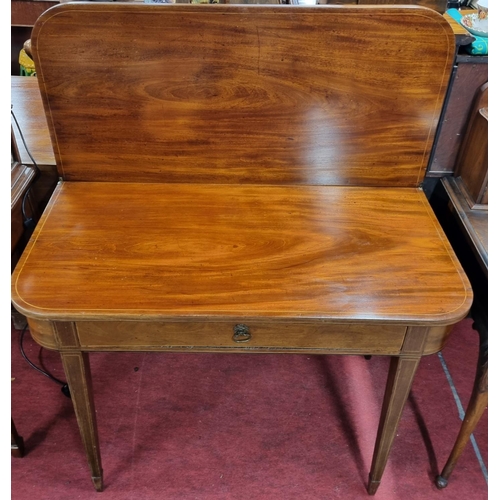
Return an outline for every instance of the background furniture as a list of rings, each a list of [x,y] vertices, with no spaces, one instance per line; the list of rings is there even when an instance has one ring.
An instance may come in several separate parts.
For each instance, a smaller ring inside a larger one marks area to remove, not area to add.
[[[442,182],[449,201],[448,212],[441,211],[440,220],[456,250],[459,257],[470,278],[474,292],[474,302],[471,311],[471,315],[474,320],[474,328],[479,332],[479,354],[476,375],[474,385],[465,416],[454,446],[446,464],[436,481],[438,487],[443,488],[447,486],[449,478],[461,456],[488,403],[488,281],[487,277],[488,259],[487,245],[488,225],[488,212],[484,210],[474,210],[469,207],[466,199],[455,178],[451,177],[445,177]],[[448,220],[451,213],[453,220]]]
[[[24,44],[31,36],[32,29],[37,18],[46,10],[55,5],[59,4],[59,0],[11,0],[11,75],[20,75],[19,54]]]
[[[472,55],[466,53],[463,48],[476,39],[446,13],[445,16],[456,33],[457,52],[446,99],[425,181],[424,187],[429,196],[442,177],[453,174],[457,165],[458,157],[469,122],[469,117],[477,95],[481,92],[481,88],[488,80],[488,56]],[[476,12],[470,9],[461,11],[467,13]]]
[[[26,229],[24,225],[25,216],[37,219],[39,214],[37,209],[37,205],[31,192],[31,188],[37,172],[33,166],[21,164],[18,160],[19,156],[14,139],[11,144],[13,152],[11,166],[11,255],[20,254],[25,245],[30,234],[26,234]],[[18,260],[14,259],[11,263],[13,269]]]
[[[11,190],[11,267],[14,268],[31,234],[32,229],[25,228],[25,216],[23,212],[23,205],[27,216],[33,220],[33,224],[37,223],[39,216],[44,210],[57,183],[58,177],[55,160],[40,93],[36,77],[11,76],[11,92],[12,114],[11,119],[12,139]],[[12,320],[17,328],[23,328],[26,323],[26,318],[16,310],[12,308]],[[25,141],[29,151],[25,149]]]
[[[471,112],[467,129],[457,164],[455,177],[443,177],[440,188],[431,199],[434,209],[472,283],[474,294],[474,300],[470,315],[474,320],[474,328],[479,332],[479,354],[475,382],[465,416],[454,446],[445,466],[435,482],[441,489],[447,486],[449,478],[459,459],[487,405],[488,399],[488,212],[487,208],[488,128],[487,114],[488,104],[488,88],[486,83],[481,88]]]
[[[25,226],[25,217],[30,217],[37,221],[38,215],[33,198],[30,194],[30,189],[36,175],[36,171],[33,167],[22,165],[19,161],[19,153],[12,132],[11,151],[11,257],[11,266],[13,270],[20,254],[24,248],[31,233]],[[22,457],[24,454],[24,440],[18,433],[13,419],[11,417],[11,455],[14,457]]]
[[[39,171],[39,177],[33,187],[32,193],[37,205],[37,209],[42,213],[52,193],[58,178],[55,159],[44,110],[40,96],[40,92],[37,79],[32,77],[11,76],[11,98],[12,110],[21,130],[29,150],[29,154],[25,147],[16,123],[12,116],[11,123],[16,150],[16,161],[31,168],[35,167],[33,159]]]
[[[487,83],[480,88],[474,105],[471,110],[469,120],[469,124],[463,140],[455,169],[456,182],[463,194],[470,208],[487,210],[488,206],[488,89]]]

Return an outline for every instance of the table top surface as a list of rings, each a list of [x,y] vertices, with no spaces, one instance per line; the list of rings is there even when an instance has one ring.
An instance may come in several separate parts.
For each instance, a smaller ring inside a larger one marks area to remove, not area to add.
[[[335,8],[280,6],[175,6],[160,9],[150,5],[68,3],[42,15],[31,40],[62,178],[13,276],[13,302],[28,317],[62,321],[139,319],[170,321],[240,319],[398,323],[429,326],[453,324],[467,314],[472,299],[469,284],[418,184],[422,180],[455,52],[455,37],[445,20],[433,10],[414,8]],[[66,71],[70,58],[74,63],[73,72]],[[399,51],[387,53],[387,47],[396,45]]]
[[[266,318],[275,319],[395,322],[410,324],[451,324],[466,315],[471,299],[469,285],[420,189],[410,188],[367,188],[332,186],[259,186],[123,183],[82,183],[61,183],[57,189],[13,278],[13,300],[17,308],[33,317],[73,320],[147,319],[176,320],[183,319],[200,320]]]

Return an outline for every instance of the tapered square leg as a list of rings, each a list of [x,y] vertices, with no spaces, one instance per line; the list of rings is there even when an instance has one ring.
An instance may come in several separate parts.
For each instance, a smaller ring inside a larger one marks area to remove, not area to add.
[[[401,357],[393,357],[391,360],[387,383],[376,442],[369,478],[368,489],[368,493],[372,495],[376,493],[382,477],[403,409],[408,397],[414,377],[420,361],[420,357],[413,357],[409,358]]]
[[[96,490],[103,491],[103,477],[98,437],[91,379],[89,360],[87,353],[79,352],[71,352],[67,353],[63,352],[61,356],[79,428],[91,473],[93,483]]]

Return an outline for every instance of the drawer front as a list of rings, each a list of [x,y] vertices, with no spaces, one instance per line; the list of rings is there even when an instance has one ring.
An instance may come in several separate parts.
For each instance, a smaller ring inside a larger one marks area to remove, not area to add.
[[[396,354],[400,352],[406,330],[405,325],[371,325],[328,323],[269,323],[251,322],[247,323],[229,322],[218,323],[212,322],[197,323],[189,322],[77,322],[76,327],[81,347],[90,350],[98,350],[104,348],[111,350],[147,350],[212,351],[299,352],[331,352]]]

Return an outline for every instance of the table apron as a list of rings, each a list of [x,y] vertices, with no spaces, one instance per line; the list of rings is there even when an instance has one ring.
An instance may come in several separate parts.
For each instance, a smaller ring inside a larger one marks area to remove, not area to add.
[[[204,322],[181,321],[177,322],[145,321],[93,321],[59,322],[29,319],[30,330],[34,340],[44,347],[60,351],[149,351],[270,353],[365,354],[395,355],[404,354],[430,354],[443,348],[451,327],[410,327],[400,324],[377,324],[322,322],[262,322],[258,321],[240,322],[236,321]],[[415,344],[412,337],[421,337],[423,329],[427,334]]]

